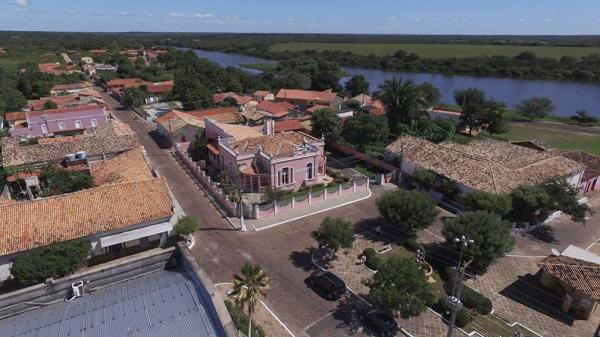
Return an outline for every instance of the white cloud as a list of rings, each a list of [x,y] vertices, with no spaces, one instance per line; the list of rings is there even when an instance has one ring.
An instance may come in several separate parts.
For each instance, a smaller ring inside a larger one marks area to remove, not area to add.
[[[197,18],[203,19],[210,18],[214,18],[215,16],[214,14],[208,13],[196,13],[192,15],[192,17]]]
[[[176,18],[181,18],[186,16],[185,14],[176,12],[172,12],[168,14],[169,17]]]
[[[15,4],[21,6],[27,6],[29,4],[29,0],[15,0],[14,3]]]

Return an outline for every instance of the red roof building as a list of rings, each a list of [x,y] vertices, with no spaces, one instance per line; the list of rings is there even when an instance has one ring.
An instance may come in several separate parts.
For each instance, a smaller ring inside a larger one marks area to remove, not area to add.
[[[285,101],[295,105],[302,106],[325,105],[330,107],[339,108],[344,100],[331,90],[321,91],[314,91],[291,89],[281,89],[276,96],[276,101]]]

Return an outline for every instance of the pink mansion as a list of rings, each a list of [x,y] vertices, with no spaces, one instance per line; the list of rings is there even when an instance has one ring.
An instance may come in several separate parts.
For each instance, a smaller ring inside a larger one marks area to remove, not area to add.
[[[244,126],[217,123],[205,117],[205,131],[210,143],[208,147],[210,162],[218,167],[233,180],[240,184],[245,192],[258,192],[270,187],[274,189],[297,190],[303,187],[324,183],[326,169],[326,158],[324,154],[324,140],[315,138],[309,135],[297,131],[276,133],[274,121],[268,119],[261,129]]]

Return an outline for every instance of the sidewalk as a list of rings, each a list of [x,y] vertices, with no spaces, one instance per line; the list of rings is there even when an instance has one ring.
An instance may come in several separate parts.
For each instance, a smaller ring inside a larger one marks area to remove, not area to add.
[[[300,219],[319,213],[357,202],[371,197],[372,193],[370,190],[366,190],[348,194],[316,203],[312,205],[298,208],[287,211],[271,216],[259,219],[244,219],[245,226],[249,230],[262,230]],[[228,217],[229,222],[236,228],[241,228],[240,218]]]

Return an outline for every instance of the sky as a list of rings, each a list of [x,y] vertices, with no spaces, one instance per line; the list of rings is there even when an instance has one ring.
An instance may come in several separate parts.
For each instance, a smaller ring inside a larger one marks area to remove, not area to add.
[[[127,31],[180,32],[336,33],[401,34],[488,34],[593,35],[600,34],[600,0],[355,0],[89,0],[0,0],[0,30],[67,31],[90,31],[119,32]]]

